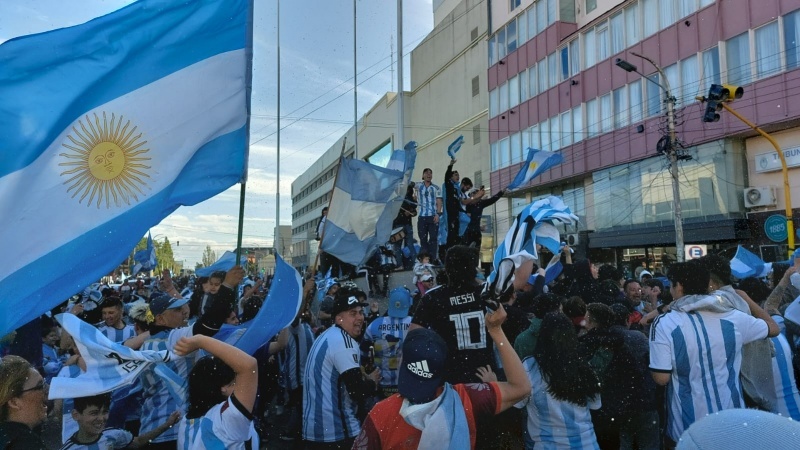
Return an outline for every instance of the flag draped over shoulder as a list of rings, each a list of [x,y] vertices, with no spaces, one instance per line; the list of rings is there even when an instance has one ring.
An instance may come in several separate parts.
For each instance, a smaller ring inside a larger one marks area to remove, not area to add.
[[[519,268],[521,264],[529,260],[539,258],[536,244],[542,245],[555,254],[560,251],[560,243],[558,230],[555,226],[561,224],[576,225],[579,219],[570,210],[560,197],[549,196],[532,203],[521,211],[508,231],[504,240],[497,248],[493,261],[493,272],[489,275],[488,285],[492,287],[497,295],[504,292],[510,287],[514,280],[514,269]],[[513,268],[509,266],[513,262]]]
[[[86,363],[87,370],[74,378],[56,377],[52,378],[49,394],[50,399],[83,397],[108,392],[122,386],[128,385],[134,381],[144,368],[152,364],[171,361],[172,355],[170,351],[137,351],[111,341],[96,328],[71,314],[58,314],[56,318],[65,330],[74,338],[81,355]]]
[[[154,270],[158,264],[157,261],[155,248],[150,233],[148,233],[147,245],[145,249],[138,251],[134,254],[134,259],[135,263],[132,274],[136,274],[143,270],[148,271]]]
[[[194,205],[230,187],[246,176],[249,67],[251,57],[250,2],[246,0],[141,0],[122,9],[76,26],[10,40],[0,45],[0,137],[0,238],[5,262],[0,268],[0,336],[45,312],[106,273],[126,257],[145,231],[182,205]]]
[[[228,271],[236,265],[236,253],[232,251],[225,251],[219,259],[211,265],[196,270],[195,273],[197,276],[204,277],[210,276],[214,271]],[[242,256],[240,259],[240,265],[244,265],[246,262],[246,257]]]
[[[379,167],[360,160],[345,158],[341,159],[321,244],[322,250],[349,264],[360,265],[367,261],[377,247],[385,244],[390,236],[393,222],[404,200],[407,184],[412,174],[416,156],[416,144],[406,146],[405,150],[396,150],[390,161],[405,161],[405,167],[402,171]]]
[[[561,153],[557,153],[529,148],[525,164],[524,163],[519,172],[512,182],[506,189],[511,190],[516,189],[525,185],[532,179],[540,175],[554,166],[560,164],[563,160]]]
[[[233,345],[251,355],[259,348],[265,344],[282,329],[289,325],[295,318],[301,306],[303,298],[302,278],[298,272],[278,255],[276,255],[276,269],[268,296],[255,318],[238,326],[225,326],[217,333],[216,338]]]

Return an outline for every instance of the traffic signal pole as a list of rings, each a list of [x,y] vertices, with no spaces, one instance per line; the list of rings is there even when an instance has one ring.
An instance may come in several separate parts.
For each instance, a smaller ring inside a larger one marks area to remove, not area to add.
[[[780,158],[782,169],[785,204],[786,222],[788,238],[788,251],[790,260],[795,248],[795,234],[793,224],[791,194],[788,173],[788,169],[784,154],[780,146],[777,142],[771,135],[764,131],[744,117],[731,107],[725,102],[720,102],[722,107],[741,121],[757,132],[771,143]]]

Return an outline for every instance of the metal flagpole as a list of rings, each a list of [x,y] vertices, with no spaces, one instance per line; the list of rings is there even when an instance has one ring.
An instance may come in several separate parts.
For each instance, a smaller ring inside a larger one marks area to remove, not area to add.
[[[238,223],[236,253],[236,264],[238,265],[241,259],[245,197],[246,192],[247,170],[249,155],[250,133],[251,102],[252,86],[252,70],[253,50],[252,46],[253,38],[253,28],[254,0],[250,0],[249,5],[246,38],[246,102],[247,118],[245,136],[246,136],[245,149],[246,154],[244,171],[242,176],[240,194],[239,218]]]
[[[398,68],[397,73],[398,85],[397,96],[398,108],[397,131],[397,142],[394,148],[403,148],[404,142],[404,120],[403,89],[404,84],[403,81],[403,19],[402,15],[403,5],[402,0],[397,0],[397,28]]]
[[[357,101],[358,96],[357,93],[358,84],[357,71],[357,0],[353,0],[353,52],[354,60],[353,64],[354,82],[354,158],[358,160],[358,124]]]
[[[280,236],[280,153],[281,110],[281,68],[280,64],[281,60],[280,53],[280,0],[277,0],[277,88],[277,153],[276,176],[276,216],[273,247]]]

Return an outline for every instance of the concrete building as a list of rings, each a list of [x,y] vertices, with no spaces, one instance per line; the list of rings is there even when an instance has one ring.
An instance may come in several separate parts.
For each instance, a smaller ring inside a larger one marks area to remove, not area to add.
[[[786,237],[767,236],[763,224],[767,217],[781,214],[784,201],[782,182],[768,143],[724,110],[718,123],[702,123],[703,108],[694,97],[706,94],[712,83],[744,85],[746,96],[732,105],[753,122],[776,133],[795,167],[800,164],[797,148],[791,148],[797,135],[800,106],[793,101],[800,83],[800,10],[800,1],[628,0],[491,0],[488,80],[492,186],[505,185],[517,174],[526,147],[562,152],[565,161],[507,201],[498,203],[498,231],[502,234],[521,207],[547,194],[560,195],[582,219],[578,229],[562,230],[580,242],[581,251],[596,261],[611,262],[630,268],[644,261],[655,270],[676,258],[675,241],[672,186],[667,159],[656,151],[665,132],[664,96],[660,87],[637,74],[624,71],[614,64],[617,57],[632,63],[653,81],[661,81],[653,66],[631,53],[650,57],[664,70],[677,100],[677,137],[684,148],[680,152],[692,158],[678,162],[685,244],[705,244],[710,252],[746,244],[767,259],[785,253]],[[798,169],[792,167],[789,174],[795,218],[800,193]],[[744,204],[744,191],[752,187],[765,187],[765,201]],[[773,202],[768,186],[778,186]]]
[[[469,176],[477,186],[486,184],[489,167],[488,138],[488,95],[486,89],[488,8],[486,0],[434,1],[435,26],[429,35],[411,52],[411,92],[404,92],[404,140],[418,142],[418,154],[414,179],[418,181],[424,168],[431,167],[434,173],[434,183],[441,185],[449,158],[446,152],[447,146],[460,135],[464,135],[465,141],[458,155],[457,169],[462,176]],[[329,204],[338,158],[342,151],[342,139],[347,138],[345,156],[354,155],[354,129],[352,128],[292,183],[293,213],[292,221],[293,262],[296,267],[313,265],[317,250],[314,238],[322,208]],[[396,93],[386,93],[358,122],[358,157],[379,165],[385,165],[393,149],[402,147],[396,136],[397,112]],[[490,232],[483,240],[485,261],[491,259],[493,240]]]

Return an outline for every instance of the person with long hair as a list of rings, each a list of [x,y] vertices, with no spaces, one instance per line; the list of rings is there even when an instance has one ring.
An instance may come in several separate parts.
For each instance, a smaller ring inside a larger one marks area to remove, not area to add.
[[[40,425],[47,417],[47,384],[39,372],[33,368],[29,362],[19,356],[7,355],[0,360],[0,448],[6,450],[46,450],[46,446],[38,434],[34,433],[33,429]]]
[[[581,297],[585,304],[596,302],[602,302],[600,298],[600,285],[598,281],[598,270],[597,266],[587,259],[583,259],[575,262],[573,266],[572,275],[573,280],[568,292],[568,297],[575,296]]]
[[[532,357],[526,358],[523,362],[533,389],[530,397],[524,403],[528,414],[525,443],[527,449],[534,449],[534,442],[547,448],[580,449],[599,449],[592,423],[590,409],[598,409],[600,405],[600,387],[598,379],[589,364],[580,357],[578,347],[578,338],[570,319],[560,312],[550,312],[544,317]]]
[[[254,448],[258,448],[258,437],[255,432],[252,413],[256,399],[258,384],[258,367],[256,359],[241,350],[214,338],[202,335],[196,335],[189,337],[182,337],[174,347],[174,352],[180,356],[185,356],[201,348],[212,355],[199,359],[188,376],[188,407],[186,415],[179,424],[178,441],[178,450],[202,450],[214,448],[245,449],[248,441],[252,442]]]

